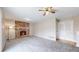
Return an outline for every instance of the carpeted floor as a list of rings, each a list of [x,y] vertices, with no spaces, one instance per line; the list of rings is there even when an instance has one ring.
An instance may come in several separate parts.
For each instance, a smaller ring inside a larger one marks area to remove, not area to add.
[[[13,40],[11,40],[7,41],[6,46],[4,52],[79,52],[79,48],[77,47],[73,47],[68,45],[64,43],[59,42],[55,42],[51,40],[44,39],[36,37],[28,37],[19,39]]]

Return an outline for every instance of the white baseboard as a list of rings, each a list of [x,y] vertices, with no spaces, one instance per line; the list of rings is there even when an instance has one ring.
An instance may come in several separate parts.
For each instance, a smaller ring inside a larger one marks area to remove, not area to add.
[[[46,39],[56,41],[56,38],[55,37],[51,38],[40,36],[36,35],[32,35],[34,36]]]

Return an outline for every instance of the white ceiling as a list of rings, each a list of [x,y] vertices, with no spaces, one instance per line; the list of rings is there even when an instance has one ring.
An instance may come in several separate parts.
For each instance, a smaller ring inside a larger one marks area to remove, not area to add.
[[[9,14],[17,17],[17,18],[21,18],[23,21],[23,19],[26,20],[26,19],[30,21],[35,22],[40,20],[44,20],[42,19],[49,17],[51,15],[46,16],[43,16],[42,13],[43,12],[37,11],[43,7],[6,7],[2,9]],[[55,15],[57,17],[55,18],[62,19],[63,19],[67,17],[75,16],[79,16],[79,8],[77,7],[53,7],[56,9],[56,13],[55,14],[51,14],[52,16]]]
[[[63,19],[64,21],[64,18],[70,17],[79,16],[79,7],[59,7],[55,9],[57,10],[57,11],[55,15],[58,19]]]

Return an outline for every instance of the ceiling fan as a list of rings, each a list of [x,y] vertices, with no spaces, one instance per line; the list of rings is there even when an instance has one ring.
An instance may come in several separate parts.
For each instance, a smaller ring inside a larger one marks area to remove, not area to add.
[[[50,13],[55,13],[57,11],[52,7],[44,7],[41,9],[39,9],[39,11],[43,11],[44,12],[43,15],[44,16]]]

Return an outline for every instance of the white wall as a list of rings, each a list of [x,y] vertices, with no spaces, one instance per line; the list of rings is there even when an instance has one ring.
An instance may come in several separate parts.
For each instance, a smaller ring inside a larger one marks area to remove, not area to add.
[[[15,23],[16,18],[12,15],[8,14],[8,12],[6,12],[3,8],[4,14],[4,18],[6,22],[5,21],[6,26],[4,27],[7,27],[7,31],[6,29],[7,34],[7,38],[10,39],[15,39]],[[10,26],[14,26],[13,28],[10,28]]]
[[[74,30],[75,38],[78,42],[79,40],[79,17],[75,17],[77,18],[74,18]]]
[[[39,21],[39,22],[34,24],[34,33],[32,33],[36,36],[48,39],[52,40],[56,40],[56,20],[54,16],[51,16],[46,19],[41,21]]]
[[[76,17],[72,17],[62,20],[61,19],[59,23],[58,21],[58,30],[57,37],[60,39],[62,39],[76,42],[77,43],[76,47],[77,45],[79,48],[79,16],[74,16]]]
[[[78,48],[79,46],[79,16],[77,17],[72,18],[74,19],[74,36],[77,43]]]
[[[0,10],[0,51],[2,51],[4,49],[7,37],[7,31],[6,22],[5,24],[6,20],[4,18],[4,13],[1,7]]]
[[[58,34],[57,34],[59,39],[62,39],[71,41],[75,41],[74,36],[74,32],[73,23],[74,23],[72,19],[67,19],[63,20],[60,20],[58,23]]]
[[[72,19],[67,19],[65,20],[61,20],[58,24],[58,37],[59,39],[63,39],[72,41],[76,41],[74,39],[74,30],[73,23],[74,23]]]
[[[2,17],[3,15],[2,24],[2,51],[5,47],[6,41],[8,39],[8,35],[7,32],[8,34],[8,29],[7,22],[8,22],[5,18],[5,14],[3,10],[3,14]]]
[[[5,15],[5,13],[1,7],[0,10],[0,50],[1,52],[4,48],[6,44],[6,41],[9,37],[8,33],[9,35],[8,23],[9,25],[9,19],[8,21],[5,17],[8,15]],[[13,33],[12,32],[12,34],[13,34]],[[14,35],[15,35],[15,34],[14,33]],[[13,36],[12,35],[12,37],[13,37]]]
[[[6,25],[7,20],[3,18],[2,23],[3,28],[2,29],[2,48],[4,49],[6,42],[6,41],[8,38],[8,33],[7,35],[8,31],[8,27]]]
[[[2,9],[0,7],[0,51],[2,51]]]
[[[32,23],[31,22],[29,27],[30,29],[30,34],[28,35],[32,36],[34,31],[34,27],[33,29],[34,25],[33,27],[34,24]]]
[[[8,40],[7,34],[7,30],[8,28],[6,26],[6,22],[7,22],[4,17],[4,13],[2,8],[0,8],[0,50],[1,52],[4,48],[6,43],[7,38]]]
[[[77,42],[79,41],[79,17],[70,17],[72,18],[63,19],[65,20],[60,20],[60,22],[58,22],[58,37],[59,39],[63,39]]]

